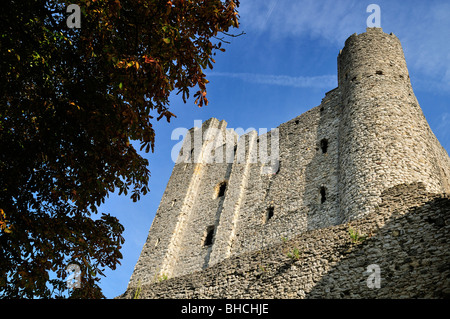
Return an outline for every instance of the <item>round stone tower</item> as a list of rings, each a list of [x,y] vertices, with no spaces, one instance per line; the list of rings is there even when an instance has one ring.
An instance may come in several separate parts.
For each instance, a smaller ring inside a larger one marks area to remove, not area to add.
[[[401,183],[423,182],[429,191],[440,192],[446,190],[445,182],[449,179],[442,170],[440,160],[442,151],[424,116],[411,87],[408,71],[400,41],[395,35],[384,33],[381,28],[367,28],[366,33],[351,36],[345,41],[345,46],[338,56],[338,82],[341,98],[339,137],[339,169],[340,217],[345,221],[363,216],[373,209],[380,201],[380,194],[385,189]]]

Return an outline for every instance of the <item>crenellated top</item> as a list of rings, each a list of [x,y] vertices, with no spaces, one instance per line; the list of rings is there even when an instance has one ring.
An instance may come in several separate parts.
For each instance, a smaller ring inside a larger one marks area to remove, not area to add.
[[[338,56],[338,85],[345,88],[355,82],[361,82],[362,80],[373,79],[377,76],[387,76],[391,78],[402,79],[408,79],[409,77],[402,47],[398,38],[392,33],[388,34],[383,32],[381,28],[367,28],[366,32],[358,35],[355,33],[346,40],[344,48],[340,52]]]

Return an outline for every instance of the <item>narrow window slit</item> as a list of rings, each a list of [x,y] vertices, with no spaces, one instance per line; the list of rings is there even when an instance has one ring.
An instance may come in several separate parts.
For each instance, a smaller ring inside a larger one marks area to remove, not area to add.
[[[321,203],[322,205],[326,200],[326,191],[325,187],[322,186],[320,189]]]
[[[268,208],[266,212],[266,215],[265,222],[269,221],[274,215],[274,207],[272,206]]]
[[[322,151],[322,153],[327,153],[328,145],[328,140],[326,139],[322,139],[320,142],[320,147]]]
[[[214,234],[215,227],[213,226],[208,226],[206,231],[206,235],[204,239],[203,246],[205,247],[209,246],[213,244]]]
[[[223,197],[225,195],[226,187],[227,189],[227,184],[228,183],[224,182],[220,184],[218,192],[217,197]]]

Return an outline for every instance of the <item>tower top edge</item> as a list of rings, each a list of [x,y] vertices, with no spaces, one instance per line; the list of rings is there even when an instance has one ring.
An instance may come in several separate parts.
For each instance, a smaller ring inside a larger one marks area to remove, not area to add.
[[[354,33],[347,38],[345,42],[344,48],[341,49],[338,56],[342,54],[343,49],[351,43],[360,39],[361,38],[366,38],[372,36],[389,38],[390,37],[394,38],[398,40],[397,36],[393,33],[392,32],[388,33],[385,33],[381,27],[367,27],[365,32],[359,34],[355,33]]]

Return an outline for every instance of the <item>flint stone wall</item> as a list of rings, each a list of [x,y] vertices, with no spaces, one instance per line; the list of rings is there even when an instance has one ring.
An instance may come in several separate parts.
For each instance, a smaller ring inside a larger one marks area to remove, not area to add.
[[[422,183],[406,185],[398,185],[382,193],[382,203],[377,207],[375,212],[361,219],[330,227],[308,231],[293,238],[258,251],[246,253],[226,259],[202,271],[141,286],[140,298],[450,298],[450,199],[448,195],[428,193]],[[367,283],[370,273],[366,273],[367,266],[375,264],[379,266],[381,278],[380,288],[368,288]],[[355,243],[349,234],[349,227],[368,237]],[[133,298],[136,288],[130,288],[121,298]]]
[[[255,130],[240,137],[222,121],[212,118],[202,123],[202,127],[191,129],[189,136],[184,139],[182,151],[176,163],[128,287],[137,287],[138,283],[146,284],[160,278],[181,276],[210,267],[228,258],[259,250],[298,236],[303,233],[342,224],[374,214],[382,199],[382,192],[399,184],[422,183],[428,193],[450,193],[450,158],[431,130],[414,95],[400,41],[395,35],[385,33],[379,28],[368,28],[365,33],[350,36],[338,57],[338,87],[326,93],[321,104],[268,132],[258,135]],[[259,158],[266,149],[271,162],[275,157],[279,164],[272,174],[266,173],[267,164]],[[224,193],[219,196],[221,185],[225,185]],[[276,140],[279,148],[271,147]]]

